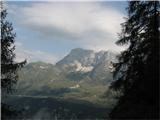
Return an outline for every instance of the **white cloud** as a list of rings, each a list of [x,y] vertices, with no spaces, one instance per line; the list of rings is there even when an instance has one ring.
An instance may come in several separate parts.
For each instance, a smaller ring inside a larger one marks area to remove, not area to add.
[[[55,56],[55,55],[47,53],[47,52],[40,51],[38,50],[36,51],[24,49],[23,45],[21,44],[23,43],[17,42],[15,43],[16,47],[15,54],[16,52],[16,57],[15,61],[17,62],[21,62],[25,60],[26,58],[27,62],[43,61],[43,62],[55,64],[57,61],[58,57]]]
[[[22,25],[35,32],[39,33],[40,37],[44,39],[48,38],[52,38],[52,40],[62,40],[60,39],[66,40],[69,42],[73,41],[78,43],[85,47],[85,48],[98,49],[115,49],[120,50],[121,48],[115,45],[115,41],[117,41],[117,35],[120,31],[120,23],[124,22],[123,21],[123,18],[125,15],[115,9],[104,6],[101,2],[42,2],[38,3],[34,3],[28,6],[22,6],[24,7],[17,6],[13,6],[13,7],[15,11],[15,7],[19,13],[20,14],[15,14],[20,25]]]

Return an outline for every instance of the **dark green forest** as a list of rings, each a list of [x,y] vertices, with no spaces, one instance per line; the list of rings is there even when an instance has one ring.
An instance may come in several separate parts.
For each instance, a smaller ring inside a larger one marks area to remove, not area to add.
[[[34,115],[40,107],[49,107],[40,110],[37,115],[45,114],[45,117],[40,119],[95,119],[145,119],[159,119],[159,78],[159,61],[160,55],[159,44],[159,33],[160,29],[159,25],[160,17],[160,6],[159,1],[129,1],[126,10],[128,15],[125,19],[125,22],[121,24],[121,33],[118,34],[119,38],[115,44],[122,46],[129,46],[117,56],[118,59],[111,63],[114,69],[112,74],[107,67],[106,71],[102,68],[106,65],[104,61],[97,64],[91,73],[72,72],[68,73],[72,68],[63,68],[62,64],[63,60],[54,66],[50,64],[41,63],[41,62],[26,64],[26,60],[19,63],[15,62],[16,55],[14,51],[16,48],[15,44],[16,36],[11,22],[6,19],[7,14],[7,10],[3,8],[3,5],[1,1],[1,94],[1,119],[3,120],[20,118],[18,119],[37,119],[37,116]],[[19,78],[29,81],[28,87],[24,88],[24,81],[18,83]],[[86,50],[76,49],[75,51],[81,52],[86,56]],[[38,75],[39,83],[34,83],[32,79],[36,80]],[[40,85],[43,89],[40,91],[36,85]],[[71,56],[66,56],[67,62],[68,62]],[[75,56],[77,57],[81,60],[79,54]],[[49,79],[53,79],[51,85]],[[47,83],[48,87],[42,85]],[[75,97],[80,98],[82,99],[75,99]],[[91,51],[87,51],[89,55]],[[110,54],[106,52],[104,55]],[[47,82],[43,82],[44,78]],[[52,114],[48,114],[49,110]],[[42,69],[39,69],[39,64]],[[53,91],[53,86],[56,88]],[[68,83],[64,80],[70,81]],[[23,89],[16,89],[21,87]],[[33,92],[34,89],[38,91]],[[43,69],[46,69],[45,73]],[[43,97],[39,96],[43,94]],[[20,94],[15,94],[19,92]],[[99,104],[100,102],[104,104]]]

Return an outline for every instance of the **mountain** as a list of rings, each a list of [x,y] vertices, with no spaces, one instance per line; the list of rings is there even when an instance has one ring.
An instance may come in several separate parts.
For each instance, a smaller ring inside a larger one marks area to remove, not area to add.
[[[111,51],[104,51],[96,52],[92,50],[87,50],[80,48],[74,48],[76,49],[72,49],[70,53],[61,60],[54,65],[42,62],[36,62],[27,64],[26,66],[19,71],[19,80],[16,87],[17,87],[17,92],[16,94],[20,95],[49,96],[62,98],[66,99],[67,98],[71,98],[89,101],[89,102],[98,103],[103,102],[107,99],[102,98],[108,89],[109,84],[112,80],[112,73],[109,67],[111,61],[114,62],[116,61],[116,53]]]
[[[90,77],[93,79],[106,79],[106,77],[111,80],[112,78],[112,76],[110,72],[109,65],[111,61],[114,62],[116,62],[116,55],[117,53],[110,51],[105,51],[95,52],[92,50],[86,50],[81,48],[77,48],[72,50],[71,51],[66,57],[65,57],[56,64],[56,66],[62,70],[62,71],[73,72],[73,73],[77,72],[86,73],[88,72]]]
[[[70,53],[68,55],[58,62],[56,64],[57,67],[61,68],[61,70],[69,70],[70,72],[74,71],[73,72],[77,71],[86,72],[91,72],[95,67],[101,65],[99,64],[104,64],[106,65],[106,69],[108,69],[108,62],[113,61],[117,60],[116,59],[116,54],[110,51],[105,51],[95,52],[92,50],[87,50],[80,48],[74,48],[76,49],[72,49]]]

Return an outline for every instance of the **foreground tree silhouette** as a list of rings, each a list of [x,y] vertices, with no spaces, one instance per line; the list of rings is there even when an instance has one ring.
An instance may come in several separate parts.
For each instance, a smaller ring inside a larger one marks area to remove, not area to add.
[[[117,104],[110,114],[110,117],[114,119],[126,118],[127,119],[131,118],[148,119],[159,118],[159,56],[159,18],[160,12],[157,10],[160,10],[158,1],[130,1],[128,9],[127,7],[128,13],[128,18],[126,18],[126,22],[122,24],[122,32],[120,35],[120,40],[116,44],[121,45],[128,44],[129,48],[122,53],[119,58],[119,63],[115,64],[115,68],[114,77],[116,81],[112,83],[111,87],[118,91],[120,91],[122,95],[120,96]]]
[[[14,60],[15,56],[14,52],[15,48],[14,43],[15,33],[12,32],[13,30],[12,24],[7,21],[6,18],[7,13],[5,9],[3,9],[3,6],[1,1],[1,97],[2,99],[1,103],[2,113],[1,115],[2,119],[5,119],[5,117],[11,115],[14,111],[10,109],[12,107],[10,106],[9,106],[4,103],[6,98],[8,94],[12,93],[14,89],[14,85],[17,81],[17,70],[22,67],[23,67],[26,62],[27,61],[24,61],[20,63],[16,63]]]

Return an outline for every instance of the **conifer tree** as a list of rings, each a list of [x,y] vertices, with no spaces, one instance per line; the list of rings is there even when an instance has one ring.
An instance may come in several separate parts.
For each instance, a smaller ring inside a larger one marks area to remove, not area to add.
[[[122,33],[120,34],[120,38],[117,42],[118,45],[128,44],[128,48],[123,52],[121,54],[119,58],[119,63],[117,63],[115,69],[114,76],[117,80],[112,83],[111,87],[118,91],[121,91],[122,94],[117,104],[110,114],[111,118],[137,118],[141,119],[142,118],[149,119],[158,118],[159,108],[159,50],[159,23],[160,11],[159,13],[160,8],[158,1],[130,1],[127,9],[128,13],[128,17],[122,25]]]
[[[1,51],[1,119],[7,119],[11,116],[20,114],[20,111],[16,111],[12,106],[6,104],[4,99],[8,97],[6,96],[14,91],[14,85],[16,84],[18,76],[17,73],[20,68],[23,67],[26,62],[26,60],[22,62],[18,63],[14,61],[15,57],[15,53],[14,52],[15,48],[14,44],[16,35],[13,31],[13,28],[11,23],[6,20],[7,11],[3,8],[3,4],[1,0],[1,7],[0,5],[1,15]]]
[[[4,95],[12,92],[14,88],[15,87],[13,87],[17,80],[17,70],[23,66],[26,62],[27,61],[20,62],[22,63],[17,63],[14,61],[15,57],[15,52],[14,54],[15,46],[14,44],[16,35],[13,31],[13,28],[11,23],[6,20],[7,11],[3,8],[2,1],[1,3],[1,35],[1,85],[2,95]]]

